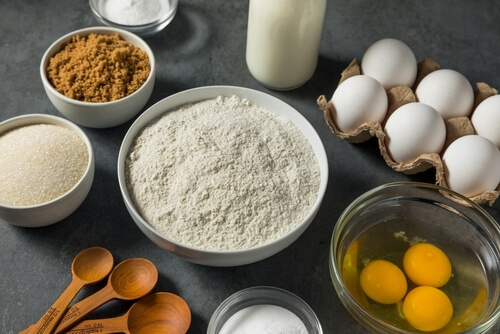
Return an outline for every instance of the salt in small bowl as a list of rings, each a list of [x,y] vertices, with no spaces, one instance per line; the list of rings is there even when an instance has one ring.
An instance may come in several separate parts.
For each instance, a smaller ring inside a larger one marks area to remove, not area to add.
[[[296,295],[286,290],[280,288],[267,286],[258,286],[244,289],[237,292],[230,296],[220,304],[213,314],[208,325],[207,334],[220,334],[226,322],[239,311],[252,306],[265,305],[277,306],[291,312],[301,320],[308,334],[323,334],[321,325],[316,315],[312,309],[306,302]],[[279,319],[274,319],[274,326],[279,323]],[[260,324],[255,324],[256,328],[260,328]],[[284,322],[288,317],[285,319],[281,318]],[[273,327],[277,331],[279,328]]]

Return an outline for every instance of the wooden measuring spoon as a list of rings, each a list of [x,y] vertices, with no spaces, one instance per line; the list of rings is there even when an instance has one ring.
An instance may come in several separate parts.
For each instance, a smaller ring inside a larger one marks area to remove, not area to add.
[[[146,259],[140,258],[131,258],[120,263],[115,267],[110,275],[106,286],[92,295],[74,304],[66,313],[57,327],[54,333],[60,333],[66,330],[82,319],[86,315],[105,303],[113,299],[130,300],[134,300],[142,297],[150,293],[156,284],[158,279],[158,272],[153,263]]]
[[[42,317],[39,321],[26,330],[28,334],[34,333],[38,334],[47,333],[53,333],[56,327],[63,317],[68,306],[82,288],[86,285],[96,283],[107,277],[113,268],[114,261],[111,253],[106,249],[99,247],[93,247],[84,250],[77,255],[73,261],[72,266],[72,280],[66,289]]]
[[[185,334],[189,328],[191,323],[191,313],[188,305],[182,298],[174,294],[165,292],[158,292],[142,298],[131,306],[128,312],[119,317],[106,319],[86,320],[82,321],[66,333],[73,334],[98,333],[115,333],[138,334],[164,333],[175,334]]]

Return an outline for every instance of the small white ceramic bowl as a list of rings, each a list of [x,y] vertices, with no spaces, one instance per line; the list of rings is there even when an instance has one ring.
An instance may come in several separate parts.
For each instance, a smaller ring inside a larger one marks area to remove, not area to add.
[[[0,221],[19,226],[28,227],[38,227],[50,225],[60,221],[74,212],[82,203],[87,196],[93,183],[95,167],[94,155],[91,143],[85,133],[77,126],[71,122],[60,117],[42,114],[29,114],[11,118],[0,123],[0,135],[15,128],[23,126],[39,124],[51,124],[65,127],[77,133],[85,144],[88,150],[88,163],[85,171],[81,179],[66,193],[48,202],[40,204],[28,206],[13,206],[0,203]]]
[[[324,147],[322,142],[312,125],[296,110],[282,101],[265,93],[245,88],[226,86],[210,86],[197,88],[181,92],[168,97],[152,106],[139,117],[130,128],[124,138],[119,152],[118,163],[118,176],[120,188],[126,207],[136,224],[147,237],[160,247],[183,259],[200,264],[212,266],[232,266],[248,264],[264,259],[277,253],[292,244],[307,228],[313,220],[320,207],[325,193],[328,180],[328,162]],[[162,235],[147,223],[139,213],[130,197],[125,176],[126,160],[129,150],[137,134],[152,120],[174,108],[185,104],[223,96],[229,97],[234,95],[245,98],[253,103],[287,118],[300,130],[310,143],[314,151],[320,170],[320,182],[317,197],[306,217],[289,232],[276,240],[263,245],[244,250],[232,251],[216,251],[196,248],[185,245]]]
[[[213,314],[208,325],[207,334],[219,334],[225,323],[235,314],[239,311],[251,306],[262,305],[272,305],[281,307],[294,313],[302,322],[307,330],[307,334],[323,334],[321,325],[315,313],[306,302],[296,295],[288,291],[275,287],[259,286],[245,289],[237,292],[230,296],[220,304]]]
[[[115,0],[89,0],[89,5],[96,20],[105,25],[126,30],[136,34],[142,37],[149,37],[161,31],[172,21],[176,14],[178,4],[178,0],[158,0],[155,4],[160,6],[160,11],[156,12],[152,21],[137,22],[137,10],[146,10],[146,8],[140,6],[142,1],[135,2],[135,6],[140,8],[127,7],[124,1],[119,8],[115,8],[119,2]],[[131,19],[130,16],[136,16],[135,20]],[[115,7],[109,5],[114,2]],[[134,22],[129,22],[130,19]],[[142,2],[145,4],[148,2]]]
[[[94,128],[107,128],[116,126],[125,123],[139,113],[145,105],[150,97],[154,86],[155,79],[156,65],[154,55],[151,49],[146,42],[136,35],[125,30],[108,27],[92,27],[74,31],[63,36],[54,42],[47,50],[42,58],[40,66],[40,73],[42,82],[45,90],[50,100],[60,113],[78,125]],[[67,43],[76,35],[86,36],[92,33],[104,35],[111,35],[117,33],[125,40],[147,52],[150,63],[150,75],[142,86],[135,92],[123,98],[114,101],[106,102],[85,102],[72,99],[58,92],[49,82],[46,71],[50,58],[54,56]]]

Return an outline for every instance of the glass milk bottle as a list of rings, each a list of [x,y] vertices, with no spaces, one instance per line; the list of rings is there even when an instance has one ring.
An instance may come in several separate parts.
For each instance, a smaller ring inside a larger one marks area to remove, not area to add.
[[[250,72],[254,78],[267,87],[278,90],[288,90],[301,86],[312,77],[317,65],[320,42],[326,6],[326,0],[250,0],[247,37],[246,61]]]

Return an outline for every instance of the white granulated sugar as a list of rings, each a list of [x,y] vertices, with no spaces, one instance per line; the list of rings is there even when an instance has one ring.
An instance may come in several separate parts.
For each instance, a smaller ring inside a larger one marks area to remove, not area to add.
[[[130,195],[142,217],[161,234],[186,245],[209,250],[243,250],[274,240],[293,229],[306,215],[317,197],[320,179],[319,167],[310,143],[292,122],[283,117],[255,105],[245,99],[235,96],[221,97],[185,105],[168,112],[145,127],[138,135],[131,147],[126,162],[127,168],[126,177]]]
[[[16,206],[26,206],[44,203],[59,197],[71,189],[81,178],[84,174],[89,160],[88,149],[81,137],[74,131],[62,126],[50,124],[35,124],[16,128],[5,133],[0,136],[0,203]]]

